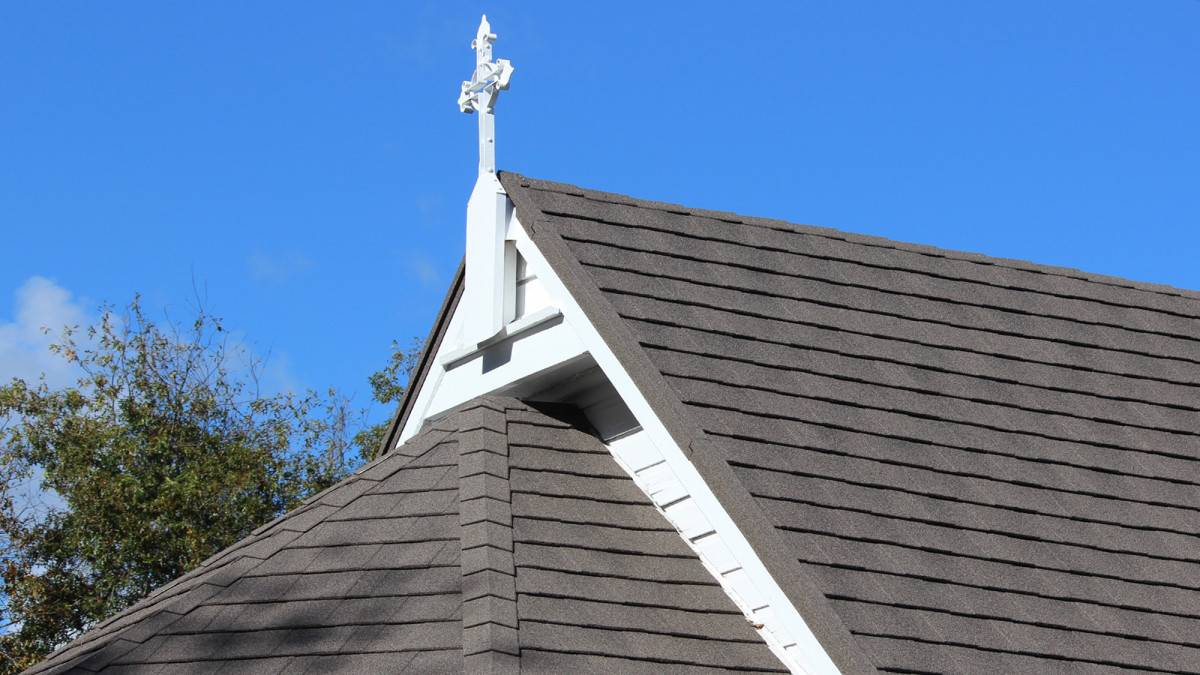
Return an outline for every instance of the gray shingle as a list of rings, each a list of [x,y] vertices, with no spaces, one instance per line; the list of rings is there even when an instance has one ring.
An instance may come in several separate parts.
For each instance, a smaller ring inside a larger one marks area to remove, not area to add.
[[[395,452],[211,561],[204,568],[52,656],[42,667],[81,672],[83,665],[104,672],[498,672],[538,671],[537,663],[523,667],[525,630],[532,630],[534,643],[570,651],[593,629],[611,652],[622,630],[637,631],[642,657],[657,649],[703,668],[745,662],[756,668],[776,669],[778,662],[678,536],[595,438],[577,427],[584,423],[578,410],[549,406],[554,416],[511,399],[487,398],[463,405],[431,431],[436,444],[421,435],[413,442],[425,452]],[[510,497],[514,493],[522,513],[514,519]],[[729,647],[702,646],[702,636]],[[523,445],[510,446],[510,428]],[[592,657],[571,661],[581,667]]]
[[[592,654],[722,669],[744,668],[761,669],[776,668],[778,663],[766,650],[760,640],[740,642],[715,640],[710,637],[699,639],[674,635],[665,636],[660,634],[619,629],[603,629],[579,626],[573,622],[563,625],[526,620],[521,627],[522,648],[546,650],[558,649],[575,650]]]
[[[537,673],[563,673],[572,672],[605,673],[613,675],[697,675],[714,672],[712,666],[665,662],[661,659],[646,660],[584,652],[545,651],[533,648],[524,648],[522,654],[522,670]],[[788,672],[781,667],[757,668],[751,665],[737,670],[730,668],[728,672]]]
[[[1114,673],[1126,668],[1191,674],[1200,660],[1200,370],[1200,293],[726,213],[702,211],[501,174],[518,216],[670,431],[682,442],[843,672]],[[779,670],[778,662],[675,533],[587,429],[578,412],[487,396],[460,406],[418,437],[230,549],[52,656],[42,667],[241,672],[252,657],[263,672],[475,670],[481,672]],[[457,279],[417,372],[419,384],[462,289]],[[413,399],[406,397],[388,438],[407,420]]]
[[[906,672],[1117,672],[1117,665],[1193,673],[1200,636],[1200,395],[1200,293],[730,214],[695,211],[501,173],[522,223],[538,223],[533,237],[675,434],[700,439],[732,472],[698,466],[726,499],[753,501],[748,513],[775,525],[752,544],[790,553],[800,566],[790,570],[813,583],[787,589],[797,604],[828,608],[804,588],[817,588],[855,638],[849,643],[826,622],[813,627],[842,667],[866,653],[883,670]],[[887,625],[906,632],[903,638],[884,635]]]
[[[89,657],[89,667],[120,666],[121,671],[169,672],[173,663],[189,672],[214,672],[226,665],[256,663],[264,670],[297,666],[294,659],[272,657],[338,653],[367,627],[398,625],[388,622],[404,621],[410,641],[362,646],[369,652],[428,648],[418,637],[432,634],[420,626],[439,627],[441,647],[461,647],[459,579],[456,553],[448,558],[438,538],[457,540],[458,510],[453,494],[391,491],[392,509],[383,514],[355,504],[369,488],[422,481],[429,468],[405,469],[412,458],[398,454],[375,462],[370,468],[320,496],[229,552],[215,556],[190,576],[201,583],[174,584],[151,600],[183,615],[167,621],[163,612],[131,621],[109,622],[97,631],[109,631],[117,640]],[[45,669],[70,658],[74,649],[69,645],[40,666]],[[453,443],[427,447],[427,454],[442,455],[457,448]],[[442,467],[428,484],[440,482],[447,469]],[[417,517],[432,509],[448,516]],[[408,608],[402,618],[385,608]],[[103,632],[83,635],[81,645]],[[376,600],[386,600],[385,607],[368,604]],[[129,616],[137,617],[140,611],[134,607]]]

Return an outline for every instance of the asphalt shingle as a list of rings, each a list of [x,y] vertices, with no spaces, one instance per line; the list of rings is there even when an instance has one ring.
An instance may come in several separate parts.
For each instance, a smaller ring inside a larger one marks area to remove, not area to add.
[[[557,663],[585,669],[596,649],[619,652],[623,632],[630,632],[640,651],[620,661],[638,668],[654,665],[653,652],[669,653],[677,666],[704,669],[736,663],[751,670],[778,670],[776,659],[692,553],[594,436],[583,430],[579,410],[554,407],[542,411],[512,399],[482,398],[461,407],[418,438],[402,451],[391,453],[230,549],[213,557],[201,568],[55,653],[31,672],[377,672],[399,670],[410,672],[536,672]],[[525,644],[533,645],[531,662],[525,664]]]
[[[1062,269],[611,195],[502,173],[499,177],[538,246],[665,423],[729,510],[844,672],[1067,673],[1200,672],[1200,294]],[[651,502],[622,471],[576,409],[485,397],[460,406],[399,448],[58,651],[32,672],[256,672],[489,671],[653,673],[780,670],[780,663]],[[456,280],[417,372],[420,384],[462,290]],[[412,398],[401,406],[390,438],[409,417]]]
[[[774,532],[757,544],[790,551],[798,573],[812,582],[877,670],[887,672],[1123,672],[1123,668],[1178,673],[1200,673],[1200,325],[1200,293],[730,214],[704,212],[501,173],[521,223],[538,223],[533,237],[661,415],[675,415],[675,433],[703,438],[732,472],[701,473],[773,524]]]

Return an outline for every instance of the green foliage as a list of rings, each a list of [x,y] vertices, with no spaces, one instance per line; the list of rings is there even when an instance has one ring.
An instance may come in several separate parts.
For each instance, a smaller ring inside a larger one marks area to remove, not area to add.
[[[369,377],[368,381],[372,388],[373,400],[383,404],[398,403],[404,392],[415,368],[422,349],[422,341],[416,337],[407,349],[402,348],[398,341],[393,341],[389,360],[386,366]],[[388,421],[366,427],[354,436],[354,445],[360,449],[361,457],[365,460],[373,459],[381,447],[388,427]]]
[[[237,346],[214,318],[201,311],[191,324],[157,326],[145,317],[136,299],[120,317],[109,311],[84,334],[66,329],[54,350],[84,373],[76,386],[57,390],[16,380],[0,388],[0,605],[6,625],[0,638],[0,672],[17,672],[94,624],[128,606],[299,503],[303,498],[344,478],[359,460],[346,455],[371,455],[378,444],[363,446],[383,430],[354,433],[359,419],[335,393],[267,396],[259,390],[256,370],[261,364]],[[397,348],[388,367],[370,378],[378,401],[391,402],[404,390],[398,379],[416,356]]]

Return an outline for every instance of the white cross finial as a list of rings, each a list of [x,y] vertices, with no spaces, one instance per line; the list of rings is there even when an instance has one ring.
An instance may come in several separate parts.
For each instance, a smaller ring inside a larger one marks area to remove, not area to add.
[[[508,89],[513,68],[508,60],[502,59],[492,63],[492,44],[496,39],[496,35],[490,32],[490,25],[484,15],[472,46],[476,50],[477,66],[470,81],[464,81],[458,101],[461,110],[466,113],[479,112],[480,152],[479,173],[495,173],[494,107],[499,91]]]

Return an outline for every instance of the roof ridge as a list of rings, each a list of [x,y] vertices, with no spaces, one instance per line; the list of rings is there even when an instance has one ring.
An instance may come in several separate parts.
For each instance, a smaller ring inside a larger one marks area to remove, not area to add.
[[[465,672],[516,673],[520,671],[520,655],[509,468],[508,410],[516,400],[482,396],[473,400],[433,426],[438,428],[445,424],[457,428],[453,435],[458,447],[460,538],[461,550],[463,651]]]
[[[1089,283],[1174,297],[1200,299],[1200,292],[1168,285],[1088,272],[1078,269],[939,247],[930,245],[899,241],[880,236],[846,232],[832,228],[796,223],[780,219],[746,216],[731,212],[688,207],[676,204],[581,188],[570,184],[531,178],[512,172],[499,172],[513,176],[523,187],[574,196],[598,202],[624,205],[690,216],[704,217],[729,223],[782,231],[842,241],[867,247],[897,250],[925,256],[955,260],[982,266],[1000,267],[1029,273],[1069,278]]]

